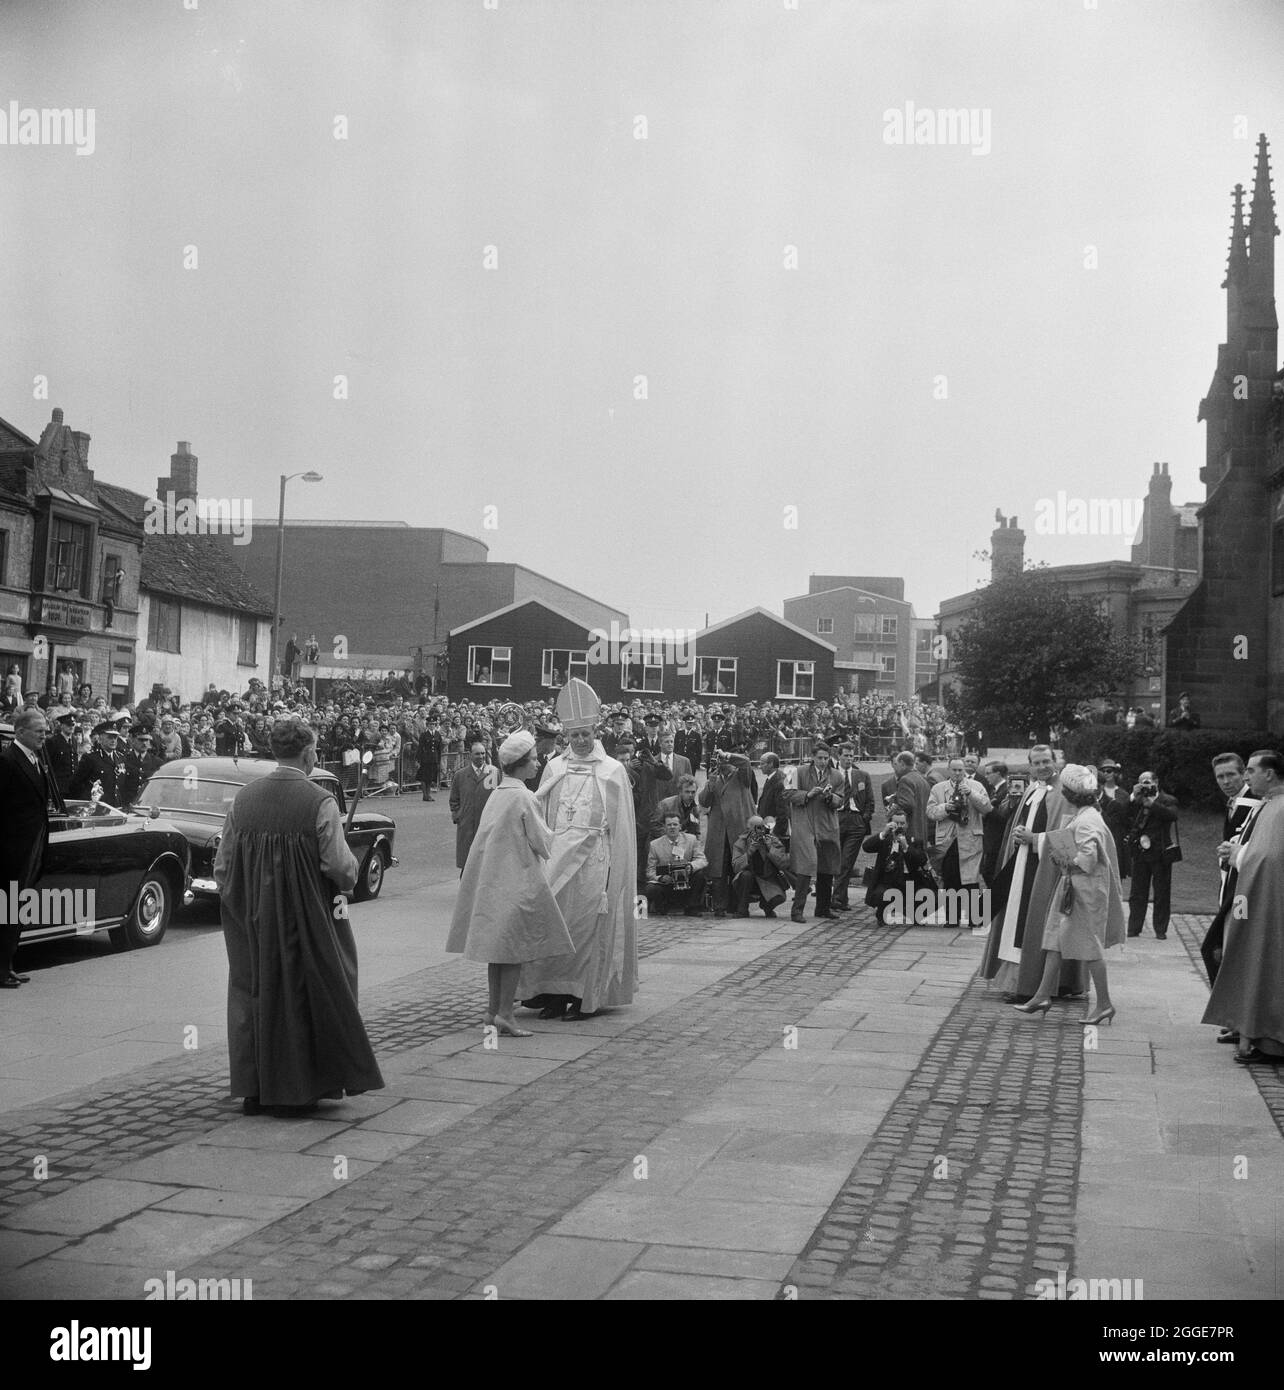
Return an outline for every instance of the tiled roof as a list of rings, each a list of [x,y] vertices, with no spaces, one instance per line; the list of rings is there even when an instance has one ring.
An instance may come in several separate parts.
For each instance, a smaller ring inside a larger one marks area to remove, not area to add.
[[[145,497],[130,490],[106,483],[95,481],[95,489],[100,501],[105,501],[141,526],[144,516]]]
[[[186,536],[161,534],[143,536],[141,588],[213,606],[271,618],[273,605],[244,576],[217,536]]]
[[[36,441],[31,439],[18,429],[0,418],[0,452],[19,451],[26,451],[36,448]]]
[[[217,536],[144,534],[142,547],[141,588],[212,606],[270,618],[273,605],[244,576]],[[142,526],[148,498],[115,485],[97,483],[96,488],[100,502],[108,503]]]

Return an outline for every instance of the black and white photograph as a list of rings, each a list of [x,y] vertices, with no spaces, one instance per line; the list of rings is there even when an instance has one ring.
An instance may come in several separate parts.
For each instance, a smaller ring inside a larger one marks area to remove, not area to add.
[[[0,1297],[42,1308],[17,1334],[33,1369],[80,1360],[168,1374],[234,1355],[257,1302],[295,1320],[363,1300],[368,1328],[419,1329],[407,1302],[956,1303],[924,1365],[978,1333],[1048,1350],[1066,1367],[1247,1361],[1260,1309],[1284,1296],[1284,389],[1275,276],[1284,152],[1284,3],[1258,0],[8,0],[0,6],[0,1025]],[[170,1337],[160,1304],[221,1305]],[[1094,1303],[1035,1318],[981,1304]]]

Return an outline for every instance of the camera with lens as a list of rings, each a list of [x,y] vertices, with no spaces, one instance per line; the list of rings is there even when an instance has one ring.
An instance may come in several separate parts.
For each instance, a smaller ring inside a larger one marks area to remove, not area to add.
[[[956,822],[962,822],[967,819],[969,806],[968,793],[963,785],[959,784],[947,797],[945,808],[947,817]]]
[[[673,879],[673,889],[678,890],[689,889],[691,880],[691,865],[683,863],[670,865]]]

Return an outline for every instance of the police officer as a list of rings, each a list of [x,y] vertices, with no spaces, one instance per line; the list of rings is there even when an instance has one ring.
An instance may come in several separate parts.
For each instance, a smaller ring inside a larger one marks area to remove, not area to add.
[[[55,731],[53,736],[47,739],[44,746],[45,755],[59,790],[65,798],[69,793],[78,762],[75,738],[75,713],[66,707],[57,707],[49,711],[50,723]]]
[[[115,723],[106,721],[97,725],[92,731],[98,743],[81,758],[71,784],[71,795],[78,799],[89,799],[93,785],[96,781],[102,785],[102,801],[114,806],[120,806],[118,784],[119,769],[116,754],[119,732]]]
[[[129,740],[121,759],[122,765],[119,778],[121,805],[135,805],[145,779],[144,759],[151,747],[151,732],[145,722],[139,722],[132,725],[129,731]]]

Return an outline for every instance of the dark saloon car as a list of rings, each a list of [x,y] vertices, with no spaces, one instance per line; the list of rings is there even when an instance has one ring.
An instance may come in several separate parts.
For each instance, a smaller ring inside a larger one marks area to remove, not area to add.
[[[156,769],[139,794],[139,805],[156,810],[184,832],[191,850],[191,890],[196,896],[217,897],[218,891],[213,875],[213,863],[228,811],[238,791],[246,784],[276,770],[274,759],[251,757],[208,757],[173,760]],[[396,823],[386,815],[358,810],[349,825],[344,790],[333,773],[317,767],[311,779],[335,797],[344,820],[347,845],[360,864],[355,899],[378,898],[386,869],[399,863],[393,853]]]
[[[121,950],[156,945],[165,934],[176,906],[191,899],[188,890],[189,854],[187,839],[174,824],[145,813],[130,813],[89,801],[63,799],[52,776],[48,780],[56,798],[49,808],[49,838],[40,879],[35,886],[39,908],[31,913],[37,920],[23,922],[20,945],[107,931],[114,946]],[[13,737],[12,726],[0,725],[0,750],[7,748]],[[11,885],[5,884],[2,891],[11,895]]]

